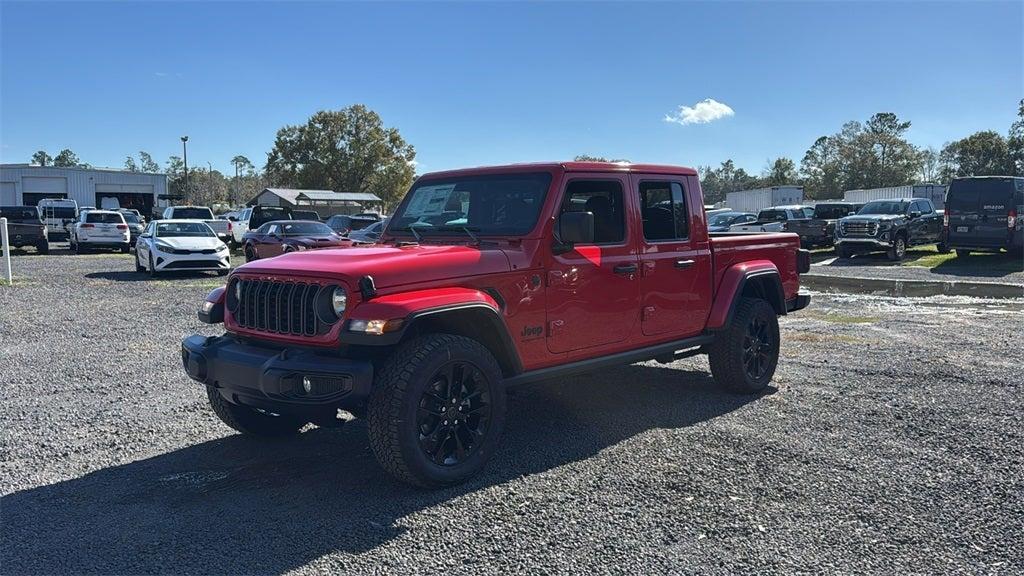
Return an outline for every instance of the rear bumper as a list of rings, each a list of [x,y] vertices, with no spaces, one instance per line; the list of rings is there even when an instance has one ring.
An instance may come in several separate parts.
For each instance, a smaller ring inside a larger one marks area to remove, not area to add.
[[[787,312],[793,312],[801,310],[808,306],[811,298],[810,294],[798,294],[796,297],[787,301]]]
[[[194,334],[181,342],[181,354],[183,367],[190,378],[203,384],[215,387],[227,401],[281,414],[313,419],[332,417],[338,408],[360,407],[368,397],[373,379],[373,365],[367,360],[348,359],[297,348],[273,348],[247,344],[231,336],[209,337]]]

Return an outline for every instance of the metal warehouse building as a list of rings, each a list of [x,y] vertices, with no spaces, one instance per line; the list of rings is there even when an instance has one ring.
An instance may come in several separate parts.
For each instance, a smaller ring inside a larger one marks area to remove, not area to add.
[[[102,208],[136,208],[145,216],[151,215],[159,199],[167,195],[167,178],[165,174],[131,172],[108,169],[78,168],[66,168],[20,164],[2,164],[0,168],[0,205],[37,205],[43,198],[63,198],[75,200],[79,206],[94,206]]]

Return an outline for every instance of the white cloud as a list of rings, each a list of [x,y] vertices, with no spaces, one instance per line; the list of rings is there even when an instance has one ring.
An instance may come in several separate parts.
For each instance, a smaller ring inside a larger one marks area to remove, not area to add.
[[[729,117],[735,114],[732,108],[724,103],[709,98],[699,102],[692,106],[681,105],[675,114],[669,114],[664,117],[664,121],[682,125],[697,124],[705,124],[725,117]]]

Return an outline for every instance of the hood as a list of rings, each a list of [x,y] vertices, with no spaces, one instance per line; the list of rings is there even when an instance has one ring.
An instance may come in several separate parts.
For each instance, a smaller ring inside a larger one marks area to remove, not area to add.
[[[903,218],[903,215],[881,214],[866,214],[864,215],[857,215],[844,217],[840,220],[847,221],[872,221],[876,222],[897,220]]]
[[[223,243],[217,237],[157,237],[155,241],[168,245],[174,249],[200,250],[207,249],[215,249]]]
[[[347,278],[353,285],[364,275],[371,275],[378,288],[476,275],[508,272],[511,268],[506,255],[499,249],[457,245],[414,245],[401,247],[374,245],[296,252],[246,264],[238,268],[239,273],[274,274],[289,275],[296,273],[332,278]]]

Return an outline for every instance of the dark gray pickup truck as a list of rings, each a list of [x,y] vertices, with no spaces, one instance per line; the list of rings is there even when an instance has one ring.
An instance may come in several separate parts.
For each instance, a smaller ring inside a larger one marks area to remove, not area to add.
[[[800,237],[802,247],[833,246],[835,231],[835,224],[839,219],[856,213],[863,205],[862,203],[840,202],[823,202],[815,205],[813,218],[808,219],[787,221],[783,231],[795,233]]]
[[[0,206],[0,217],[6,218],[8,222],[8,229],[9,241],[12,247],[19,248],[26,246],[34,246],[39,254],[49,254],[49,245],[47,228],[43,222],[37,209],[31,206]]]

